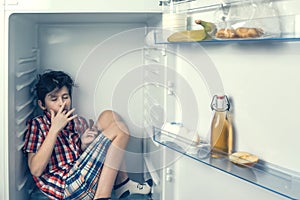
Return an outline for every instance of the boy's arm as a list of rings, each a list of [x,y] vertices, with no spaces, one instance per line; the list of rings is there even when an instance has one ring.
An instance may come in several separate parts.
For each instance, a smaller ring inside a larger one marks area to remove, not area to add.
[[[64,107],[63,105],[59,111],[58,111],[56,115],[55,115],[53,111],[50,111],[51,115],[51,126],[47,135],[43,143],[40,147],[38,151],[35,153],[29,153],[28,156],[28,165],[30,169],[32,175],[39,177],[45,169],[48,164],[56,142],[57,136],[61,129],[67,125],[67,123],[77,117],[77,115],[71,115],[75,110],[74,108],[66,113],[62,111]]]
[[[55,132],[51,131],[51,127],[48,134],[46,138],[43,143],[39,149],[36,153],[28,153],[28,165],[30,169],[32,175],[39,177],[42,173],[48,164],[49,162],[49,160],[53,151],[54,145],[55,145],[58,132]]]

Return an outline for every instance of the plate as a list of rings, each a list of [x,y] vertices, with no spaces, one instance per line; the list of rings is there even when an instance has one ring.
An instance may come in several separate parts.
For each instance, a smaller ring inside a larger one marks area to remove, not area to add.
[[[247,40],[261,40],[265,39],[274,38],[277,36],[273,34],[264,34],[264,35],[257,37],[240,38],[236,37],[237,38],[223,38],[213,37],[214,40],[227,41],[233,41],[240,40],[238,41],[242,40],[240,41]]]

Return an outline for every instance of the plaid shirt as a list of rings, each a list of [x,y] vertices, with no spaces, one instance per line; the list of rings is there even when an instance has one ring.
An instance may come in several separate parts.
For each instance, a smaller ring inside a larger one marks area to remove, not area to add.
[[[41,176],[37,177],[33,176],[38,188],[48,195],[49,198],[54,199],[63,199],[65,184],[65,180],[67,177],[70,170],[82,152],[80,147],[81,147],[80,135],[88,128],[86,120],[82,117],[78,117],[67,124],[62,131],[58,134],[56,142],[51,157],[47,166]],[[36,153],[44,141],[49,131],[51,124],[51,116],[49,112],[45,112],[43,116],[39,116],[32,119],[28,121],[28,128],[25,134],[25,143],[23,149],[24,153]]]

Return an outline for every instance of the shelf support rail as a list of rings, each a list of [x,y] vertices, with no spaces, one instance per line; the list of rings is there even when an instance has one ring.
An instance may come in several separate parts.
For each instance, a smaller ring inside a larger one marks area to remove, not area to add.
[[[180,12],[190,13],[201,12],[208,11],[212,11],[217,9],[221,9],[224,11],[229,10],[229,8],[234,6],[238,6],[242,4],[244,4],[244,5],[256,3],[263,2],[262,0],[254,0],[248,1],[240,0],[236,0],[234,1],[224,2],[215,4],[199,6],[192,8],[190,8],[184,11],[184,10]],[[271,2],[276,2],[285,1],[287,0],[274,0]]]

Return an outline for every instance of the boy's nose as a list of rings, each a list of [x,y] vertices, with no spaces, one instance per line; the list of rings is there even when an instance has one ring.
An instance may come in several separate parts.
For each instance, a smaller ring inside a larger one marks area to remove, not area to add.
[[[59,105],[62,106],[65,101],[63,98],[59,98]]]

